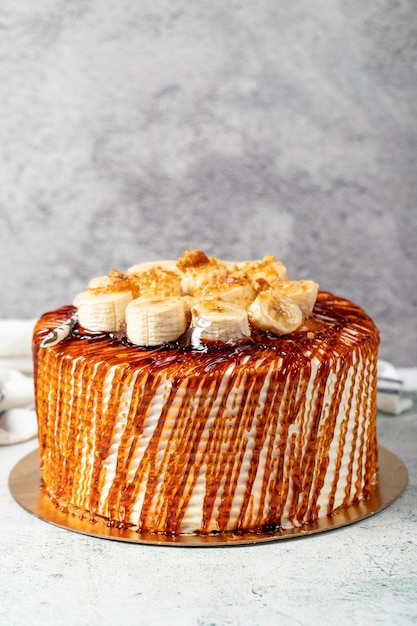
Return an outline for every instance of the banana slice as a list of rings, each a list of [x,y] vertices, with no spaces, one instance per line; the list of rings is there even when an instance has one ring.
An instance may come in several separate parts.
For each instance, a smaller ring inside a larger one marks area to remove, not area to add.
[[[78,309],[78,320],[80,325],[89,330],[94,331],[113,332],[119,330],[124,322],[126,305],[132,300],[132,295],[130,291],[108,291],[96,292],[93,290],[88,290],[77,294],[74,300],[74,304]]]
[[[193,329],[192,336],[192,343],[197,344],[202,340],[207,340],[228,342],[250,337],[250,330],[248,320],[248,315],[245,309],[232,303],[209,300],[204,300],[196,303],[191,309],[192,316],[191,325]]]
[[[105,276],[101,276],[95,277],[90,280],[88,284],[87,289],[105,289],[112,286],[112,282],[111,278],[107,275]]]
[[[280,284],[279,287],[280,292],[285,296],[296,302],[299,306],[303,314],[304,318],[308,318],[312,313],[317,297],[319,285],[311,280],[302,279],[297,281],[285,281]]]
[[[259,294],[249,307],[248,314],[250,321],[258,328],[265,331],[269,331],[279,336],[292,332],[302,324],[303,320],[303,314],[301,309],[297,302],[273,289],[269,288]]]
[[[156,266],[145,271],[128,273],[129,281],[136,297],[156,298],[172,296],[182,296],[181,279],[179,273]]]
[[[187,330],[187,319],[185,305],[181,297],[172,296],[164,298],[150,298],[140,297],[131,301],[126,308],[126,333],[129,340],[134,344],[145,346],[159,346],[177,339]]]
[[[228,267],[224,262],[216,257],[208,257],[200,250],[188,250],[182,254],[177,263],[177,267],[182,278],[182,288],[184,293],[188,295],[196,295],[199,290],[204,286],[226,278],[228,274]]]
[[[175,272],[177,269],[177,262],[174,260],[161,260],[155,261],[144,262],[131,266],[127,271],[128,274],[133,273],[139,273],[148,271],[156,267],[164,269],[170,271]]]
[[[239,262],[235,265],[238,269],[243,270],[251,282],[256,284],[257,281],[265,282],[265,281],[271,285],[279,281],[288,280],[288,274],[287,269],[283,263],[275,260],[275,257],[271,255],[266,255],[262,260]]]
[[[250,303],[254,300],[256,293],[248,279],[237,272],[235,273],[213,283],[208,283],[204,285],[196,291],[196,296],[201,299],[210,300],[217,300],[234,304],[246,310]]]

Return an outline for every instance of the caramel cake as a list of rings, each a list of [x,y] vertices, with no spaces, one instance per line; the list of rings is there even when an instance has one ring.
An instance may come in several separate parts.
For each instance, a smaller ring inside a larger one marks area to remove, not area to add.
[[[92,519],[105,518],[109,523],[143,532],[177,534],[203,534],[228,532],[274,532],[303,525],[368,498],[377,482],[376,396],[376,370],[379,333],[369,316],[358,305],[320,289],[312,280],[291,281],[283,264],[269,256],[259,261],[227,262],[190,249],[177,260],[135,265],[126,272],[111,270],[108,276],[95,278],[71,305],[43,315],[34,329],[34,358],[41,472],[44,492],[62,509],[82,511]]]

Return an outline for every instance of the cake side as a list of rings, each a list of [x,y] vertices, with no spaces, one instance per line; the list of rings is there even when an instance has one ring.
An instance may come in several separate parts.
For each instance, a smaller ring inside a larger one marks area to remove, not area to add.
[[[42,476],[47,493],[61,506],[73,505],[85,511],[143,531],[175,533],[238,531],[297,526],[367,497],[375,485],[377,473],[376,408],[376,366],[379,335],[371,319],[359,307],[339,297],[321,291],[307,322],[281,338],[259,329],[232,345],[218,342],[202,351],[185,342],[154,349],[131,345],[122,330],[108,332],[88,331],[74,323],[66,339],[45,349],[41,345],[52,330],[66,322],[76,310],[69,306],[43,316],[36,326],[34,338],[35,377]]]

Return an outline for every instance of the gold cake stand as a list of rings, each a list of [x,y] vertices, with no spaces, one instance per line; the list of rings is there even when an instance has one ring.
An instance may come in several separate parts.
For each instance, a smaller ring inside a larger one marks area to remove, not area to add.
[[[274,532],[252,533],[236,533],[230,532],[211,535],[183,535],[177,536],[135,532],[127,528],[120,529],[110,525],[104,520],[91,521],[88,515],[65,512],[56,507],[40,488],[41,480],[38,451],[33,451],[18,462],[11,472],[9,478],[9,488],[14,498],[26,511],[47,522],[66,529],[98,538],[134,543],[184,547],[201,547],[247,545],[303,537],[343,527],[365,519],[381,511],[397,499],[407,486],[408,476],[406,467],[396,455],[381,446],[379,452],[379,475],[378,484],[372,495],[365,502],[336,510],[333,515],[298,528],[284,529]]]

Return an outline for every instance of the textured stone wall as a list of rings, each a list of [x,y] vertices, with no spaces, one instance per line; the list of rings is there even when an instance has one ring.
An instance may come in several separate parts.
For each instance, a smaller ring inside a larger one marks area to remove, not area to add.
[[[327,289],[356,300],[374,317],[382,333],[381,356],[400,366],[416,365],[417,323],[417,205],[417,6],[414,0],[334,0],[175,1],[87,0],[4,0],[0,5],[0,207],[1,317],[31,317],[70,301],[91,276],[106,273],[112,267],[123,269],[142,260],[176,257],[191,246],[230,259],[258,258],[269,252],[287,264],[292,278],[310,277]]]

